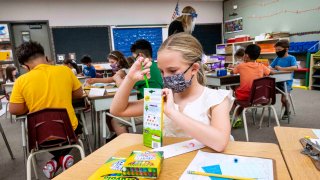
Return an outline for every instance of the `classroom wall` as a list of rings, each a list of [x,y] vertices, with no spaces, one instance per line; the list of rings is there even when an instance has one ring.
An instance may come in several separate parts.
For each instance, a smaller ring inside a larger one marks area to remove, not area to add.
[[[0,21],[34,20],[49,20],[50,26],[69,26],[104,25],[128,25],[151,24],[169,24],[176,4],[176,0],[94,0],[14,0],[9,0],[0,2]],[[180,1],[180,13],[184,6],[189,5],[193,6],[196,10],[198,14],[197,23],[221,23],[223,18],[222,6],[222,2],[201,0],[185,1]]]
[[[229,0],[224,3],[224,21],[240,17],[243,17],[243,31],[241,32],[229,34],[224,34],[226,39],[233,37],[237,35],[247,34],[253,37],[262,33],[267,32],[273,32],[286,31],[292,33],[311,31],[320,31],[320,0],[260,0]],[[312,34],[314,35],[296,36],[291,36],[291,41],[305,41],[320,40],[320,34]],[[316,10],[312,10],[308,12],[302,13],[289,13],[284,10],[297,11],[301,11],[316,8]],[[237,16],[228,16],[233,12],[239,13]],[[235,3],[238,7],[238,10],[233,10],[233,6]],[[272,15],[276,13],[280,13],[273,16]],[[256,16],[253,19],[252,16]]]

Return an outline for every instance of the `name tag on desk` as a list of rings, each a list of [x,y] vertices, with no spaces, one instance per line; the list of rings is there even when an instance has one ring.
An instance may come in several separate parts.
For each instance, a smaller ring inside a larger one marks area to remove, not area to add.
[[[105,89],[103,88],[91,88],[88,96],[91,97],[99,96],[103,96],[105,92]]]

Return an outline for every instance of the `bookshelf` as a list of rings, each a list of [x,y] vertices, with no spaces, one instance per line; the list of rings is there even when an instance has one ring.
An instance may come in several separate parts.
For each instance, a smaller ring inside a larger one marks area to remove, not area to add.
[[[9,30],[10,28],[9,24],[5,23],[0,23],[0,81],[3,82],[5,78],[5,70],[8,65],[13,64],[14,64],[13,59],[13,45],[11,41],[10,40],[10,34]]]
[[[216,46],[216,52],[218,55],[225,56],[226,62],[226,63],[230,63],[234,64],[235,62],[234,55],[236,51],[240,48],[244,48],[250,44],[256,44],[260,46],[261,48],[261,53],[260,58],[268,58],[268,59],[272,58],[272,59],[276,57],[276,54],[274,50],[274,44],[278,41],[282,39],[286,39],[289,40],[289,38],[276,38],[278,39],[273,39],[259,40],[255,41],[255,40],[239,42],[232,43],[218,44]]]
[[[320,51],[314,54],[311,54],[310,64],[310,68],[309,85],[309,89],[312,90],[320,90]]]

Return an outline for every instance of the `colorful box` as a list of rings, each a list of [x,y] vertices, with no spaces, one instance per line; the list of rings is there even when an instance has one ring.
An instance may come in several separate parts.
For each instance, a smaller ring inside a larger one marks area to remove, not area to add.
[[[163,152],[161,151],[152,151],[154,152],[146,151],[133,151],[129,157],[127,159],[123,165],[122,174],[125,177],[132,177],[151,178],[155,178],[159,177],[163,160]]]
[[[161,89],[149,88],[145,88],[144,91],[144,100],[143,133],[143,144],[148,147],[153,148],[157,148],[162,146],[162,140],[163,118],[163,102],[162,91]]]
[[[101,180],[105,179],[109,179],[113,177],[120,176],[122,176],[122,171],[123,165],[126,160],[126,158],[112,157],[104,163],[94,174],[89,177],[89,180],[97,180],[101,179]]]

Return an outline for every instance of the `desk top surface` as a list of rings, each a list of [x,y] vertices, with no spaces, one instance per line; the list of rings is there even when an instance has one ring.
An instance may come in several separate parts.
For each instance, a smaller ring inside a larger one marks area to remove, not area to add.
[[[320,171],[318,171],[313,163],[309,157],[300,153],[303,147],[299,141],[302,137],[309,136],[312,138],[316,138],[316,135],[312,131],[312,129],[306,128],[281,127],[275,127],[274,129],[283,155],[286,162],[288,168],[293,179],[320,179]]]
[[[108,159],[112,156],[127,157],[134,150],[146,150],[151,149],[142,145],[142,135],[134,134],[123,134],[94,152],[81,161],[76,164],[69,169],[58,176],[54,179],[60,180],[59,179],[67,180],[65,179],[86,179],[90,176]],[[274,159],[277,179],[290,179],[290,177],[279,148],[276,144],[266,143],[240,142],[230,142],[224,153],[247,156],[251,156]],[[197,153],[197,150],[192,152],[188,153],[164,160],[160,177],[159,179],[178,179],[182,174]],[[164,144],[166,145],[186,140],[181,138],[168,138],[164,137]],[[203,148],[202,151],[215,152],[211,149],[207,148]]]
[[[206,75],[207,77],[218,78],[235,78],[241,76],[238,74],[229,74],[225,76],[218,76],[213,72],[207,72]],[[269,75],[272,77],[274,75],[286,74],[290,74],[291,76],[292,72],[282,71],[272,71],[272,74]]]

